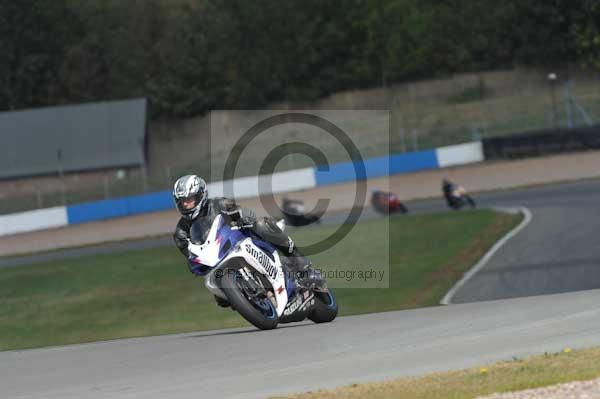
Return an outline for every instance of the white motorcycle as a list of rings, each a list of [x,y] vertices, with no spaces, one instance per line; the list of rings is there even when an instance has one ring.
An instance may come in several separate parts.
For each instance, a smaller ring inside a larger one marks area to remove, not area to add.
[[[273,329],[280,323],[301,321],[307,318],[316,323],[330,322],[337,316],[338,308],[334,294],[328,289],[324,280],[309,287],[300,286],[295,276],[288,271],[275,247],[255,234],[253,230],[240,227],[226,215],[220,214],[214,220],[206,237],[200,236],[207,230],[199,225],[200,221],[195,222],[191,230],[191,242],[188,249],[200,262],[199,274],[205,277],[205,286],[217,297],[227,300],[233,308],[252,324],[261,329]],[[283,230],[285,226],[281,220],[277,224]]]

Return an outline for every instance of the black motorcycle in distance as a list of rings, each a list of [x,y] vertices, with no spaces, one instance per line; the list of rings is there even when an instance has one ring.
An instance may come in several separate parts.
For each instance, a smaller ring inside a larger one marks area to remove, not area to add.
[[[305,210],[304,203],[300,200],[296,200],[287,198],[283,198],[282,214],[285,221],[287,225],[296,226],[305,226],[314,223],[320,223],[321,215],[312,213],[307,213]]]
[[[462,208],[468,204],[472,208],[476,208],[476,202],[471,196],[467,194],[466,190],[463,186],[452,183],[445,179],[444,178],[442,185],[442,190],[448,206],[454,210],[458,210]]]

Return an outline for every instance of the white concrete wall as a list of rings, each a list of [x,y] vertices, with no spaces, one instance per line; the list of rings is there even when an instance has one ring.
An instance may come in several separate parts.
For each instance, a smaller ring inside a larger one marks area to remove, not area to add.
[[[23,212],[5,215],[0,216],[0,236],[39,230],[56,227],[67,226],[68,224],[67,212],[64,206],[51,208],[42,209]]]
[[[442,168],[458,165],[481,162],[484,160],[483,147],[481,142],[471,142],[473,143],[468,143],[444,147],[436,149],[439,167]]]
[[[275,193],[294,191],[316,187],[314,168],[306,168],[275,173],[273,175],[253,176],[234,179],[233,184],[233,193],[225,193],[224,191],[227,187],[226,183],[230,184],[230,181],[226,182],[216,182],[208,184],[209,196],[222,196],[240,198],[252,198],[268,192]],[[270,185],[270,192],[268,189]]]

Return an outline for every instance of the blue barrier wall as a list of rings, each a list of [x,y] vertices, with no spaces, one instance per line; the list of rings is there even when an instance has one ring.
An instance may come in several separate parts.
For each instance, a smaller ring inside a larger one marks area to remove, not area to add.
[[[67,216],[69,224],[78,224],[88,222],[138,214],[170,209],[174,208],[171,191],[161,191],[152,193],[117,199],[106,200],[81,204],[67,206]]]
[[[424,151],[400,154],[391,156],[390,159],[390,174],[405,173],[429,169],[435,169],[439,167],[437,156],[435,150],[427,150],[429,151]]]
[[[364,171],[358,162],[347,162],[334,164],[320,170],[316,168],[314,169],[316,185],[320,186],[356,180],[361,180],[421,170],[438,168],[438,162],[435,150],[425,151],[364,159]],[[68,224],[78,224],[88,222],[170,209],[174,207],[170,191],[163,191],[154,193],[74,205],[67,207]]]
[[[484,160],[481,142],[472,142],[425,151],[371,158],[363,160],[364,170],[357,167],[358,175],[355,169],[356,165],[352,162],[338,163],[323,168],[305,169],[280,173],[279,177],[280,185],[290,191],[362,179],[366,179],[422,170],[480,162]],[[62,207],[30,212],[34,221],[29,224],[28,231],[67,225],[67,220],[69,225],[165,210],[174,209],[170,190],[141,195],[67,206],[66,210]],[[24,214],[0,215],[0,236],[14,233],[14,220],[23,220]],[[296,185],[290,185],[288,180],[299,180]],[[223,182],[210,183],[218,186]]]
[[[359,162],[347,162],[331,165],[328,170],[320,170],[315,167],[315,178],[318,186],[333,184],[356,180],[361,180],[393,174],[411,172],[421,170],[438,168],[438,162],[435,150],[399,154],[391,156],[378,157],[365,159],[363,162],[366,174],[365,176],[357,176],[356,172],[360,172]]]
[[[361,180],[401,173],[406,173],[423,170],[440,168],[440,162],[436,150],[428,150],[366,159],[362,162],[364,169],[360,168],[360,163],[352,162],[346,162],[334,164],[327,167],[314,169],[315,182],[311,183],[320,186],[357,180]],[[67,208],[68,224],[74,224],[164,210],[174,209],[172,198],[170,191],[162,191],[154,193],[68,206]],[[451,153],[454,164],[458,158],[465,158],[467,162],[474,162],[480,159],[469,161],[469,149],[462,149],[462,146],[447,147],[447,149],[460,148],[465,154],[455,154],[456,150]]]

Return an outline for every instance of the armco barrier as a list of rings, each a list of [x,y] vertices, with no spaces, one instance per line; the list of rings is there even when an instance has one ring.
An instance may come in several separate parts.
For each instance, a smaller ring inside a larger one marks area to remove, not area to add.
[[[481,142],[474,142],[431,150],[364,159],[364,175],[356,174],[354,162],[339,163],[320,168],[307,168],[276,173],[272,175],[244,177],[228,182],[217,182],[209,183],[208,188],[211,196],[229,196],[230,183],[236,198],[256,197],[267,192],[279,193],[288,192],[361,179],[367,179],[402,173],[479,162],[484,159]],[[171,190],[87,203],[0,216],[0,235],[4,235],[100,220],[164,210],[173,209]]]
[[[531,157],[571,152],[600,149],[600,126],[592,126],[594,127],[574,128],[570,129],[564,128],[530,132],[503,137],[495,137],[483,139],[483,151],[486,159],[511,159]]]

